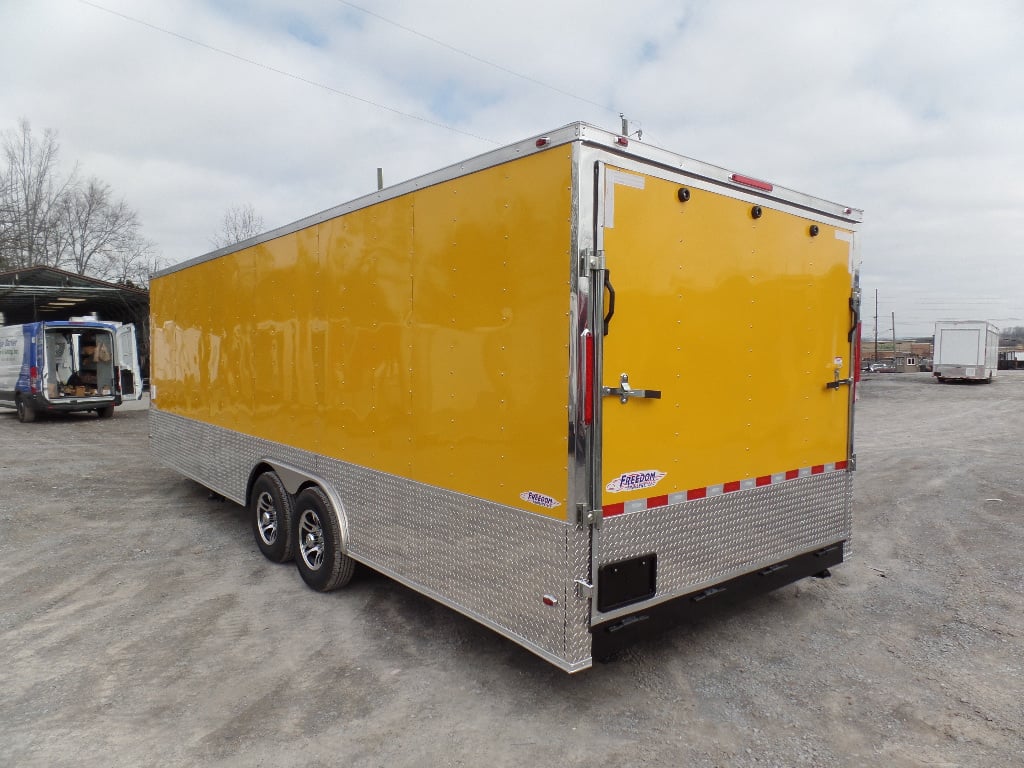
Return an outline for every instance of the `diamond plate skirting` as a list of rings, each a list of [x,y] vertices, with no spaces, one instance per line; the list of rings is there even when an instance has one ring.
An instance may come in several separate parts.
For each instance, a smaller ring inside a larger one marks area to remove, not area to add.
[[[232,500],[244,504],[250,473],[263,460],[283,464],[323,484],[343,508],[350,556],[488,626],[569,672],[591,666],[590,602],[575,595],[575,579],[587,580],[590,570],[590,529],[455,493],[167,413],[150,409],[151,449],[159,461]],[[850,537],[852,504],[852,474],[844,470],[607,518],[594,536],[594,576],[601,565],[653,552],[658,553],[657,592],[652,600],[592,617],[603,622]],[[554,607],[543,604],[545,594],[558,600]]]
[[[324,483],[342,505],[349,535],[348,555],[496,630],[566,670],[573,671],[591,666],[588,602],[575,597],[574,579],[586,579],[589,571],[590,529],[408,480],[160,411],[155,407],[150,410],[151,449],[157,460],[236,502],[244,504],[250,472],[263,460],[277,461]],[[544,595],[555,597],[557,605],[544,605]]]
[[[657,552],[657,592],[648,605],[686,594],[803,553],[850,537],[852,510],[852,474],[846,470],[829,473],[608,518],[595,538],[595,573],[600,565],[650,553]],[[594,613],[601,621],[638,610],[636,604],[616,612]]]

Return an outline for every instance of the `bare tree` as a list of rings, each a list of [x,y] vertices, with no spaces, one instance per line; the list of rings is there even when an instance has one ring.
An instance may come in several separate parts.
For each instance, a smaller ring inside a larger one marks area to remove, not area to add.
[[[211,242],[215,248],[222,248],[239,242],[259,234],[264,231],[264,223],[262,217],[258,215],[251,204],[231,206],[225,213],[221,225],[221,229],[211,238]]]
[[[20,235],[17,224],[17,215],[15,207],[6,194],[6,181],[5,177],[0,176],[0,270],[9,269],[12,265],[11,260],[17,251],[20,240]]]
[[[22,118],[17,129],[3,134],[3,158],[5,165],[0,174],[0,211],[2,215],[0,242],[0,260],[8,269],[40,264],[58,267],[65,245],[58,221],[62,199],[75,184],[77,168],[65,177],[60,177],[58,165],[59,145],[54,131],[46,130],[41,138],[34,137],[28,120]]]
[[[145,286],[158,261],[153,244],[142,237],[138,214],[123,200],[116,200],[109,185],[94,177],[79,183],[77,168],[64,177],[58,165],[59,145],[54,131],[46,130],[41,138],[34,136],[29,122],[22,118],[17,129],[3,133],[0,144],[0,269],[12,269],[40,265],[62,267],[81,274],[127,284]]]
[[[164,261],[155,253],[155,247],[152,242],[137,236],[132,242],[119,250],[110,266],[110,271],[106,278],[108,281],[129,287],[144,288],[148,287],[151,275],[165,265]]]
[[[1024,341],[1024,326],[1011,326],[1001,330],[1001,337],[1004,341],[1015,344]]]
[[[79,274],[87,274],[106,279],[115,271],[120,252],[133,250],[138,239],[139,224],[137,214],[123,201],[114,200],[109,186],[96,178],[90,178],[86,183],[68,191],[61,201],[59,208],[59,231],[68,266]]]

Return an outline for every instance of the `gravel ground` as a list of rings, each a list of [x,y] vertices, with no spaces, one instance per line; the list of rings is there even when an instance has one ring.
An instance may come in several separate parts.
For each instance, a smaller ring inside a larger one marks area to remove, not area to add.
[[[210,499],[204,489],[153,463],[148,454],[146,403],[125,406],[110,421],[80,414],[22,426],[12,412],[0,411],[0,636],[5,658],[0,670],[0,766],[512,766],[957,766],[1024,766],[1024,482],[1019,464],[1024,433],[1024,372],[1004,372],[989,386],[937,385],[928,374],[875,374],[862,381],[857,420],[854,556],[827,580],[807,580],[630,649],[619,660],[570,677],[490,631],[376,574],[362,571],[348,588],[325,596],[306,589],[293,567],[270,565],[255,549],[242,508]]]

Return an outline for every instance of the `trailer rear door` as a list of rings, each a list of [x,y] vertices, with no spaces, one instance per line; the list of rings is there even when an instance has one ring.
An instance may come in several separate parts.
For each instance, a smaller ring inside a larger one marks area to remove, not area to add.
[[[682,177],[671,179],[608,164],[598,171],[597,242],[606,264],[605,313],[615,304],[603,341],[600,472],[601,502],[605,517],[765,484],[791,473],[844,468],[849,455],[853,366],[851,344],[852,233],[794,210],[778,210]]]
[[[942,364],[968,366],[985,365],[985,342],[982,336],[986,328],[942,328],[939,335],[939,345],[936,351],[936,360]]]

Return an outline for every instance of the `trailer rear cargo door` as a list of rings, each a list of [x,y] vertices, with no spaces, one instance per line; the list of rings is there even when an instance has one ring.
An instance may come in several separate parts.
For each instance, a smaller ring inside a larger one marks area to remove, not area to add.
[[[982,336],[986,328],[945,328],[940,330],[939,339],[939,344],[936,355],[939,363],[958,365],[985,365],[985,345]]]
[[[598,244],[604,251],[606,268],[605,311],[614,291],[614,308],[603,343],[601,485],[605,517],[765,484],[785,479],[788,473],[845,468],[850,445],[851,311],[851,233],[819,220],[707,189],[681,177],[675,181],[611,165],[599,168]]]

